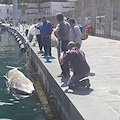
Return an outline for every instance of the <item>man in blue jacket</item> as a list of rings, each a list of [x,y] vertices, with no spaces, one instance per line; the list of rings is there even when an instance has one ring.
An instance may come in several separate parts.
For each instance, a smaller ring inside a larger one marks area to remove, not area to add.
[[[44,54],[45,58],[47,55],[51,56],[51,39],[52,27],[51,22],[47,20],[45,16],[41,18],[43,19],[42,20],[43,24],[41,32],[43,44],[45,53]]]

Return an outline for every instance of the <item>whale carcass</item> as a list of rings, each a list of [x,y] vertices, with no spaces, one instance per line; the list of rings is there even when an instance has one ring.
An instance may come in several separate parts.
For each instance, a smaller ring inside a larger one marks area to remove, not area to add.
[[[16,68],[9,70],[6,74],[5,76],[4,74],[4,79],[5,77],[6,81],[9,91],[20,94],[25,95],[29,95],[30,94],[35,90],[32,82],[20,71]]]

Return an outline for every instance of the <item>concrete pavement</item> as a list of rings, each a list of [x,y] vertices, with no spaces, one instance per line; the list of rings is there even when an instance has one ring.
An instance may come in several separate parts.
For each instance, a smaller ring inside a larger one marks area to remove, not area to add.
[[[120,60],[120,53],[119,55],[120,47],[120,41],[109,39],[91,36],[90,35],[88,39],[84,41],[83,41],[81,49],[85,52],[86,56],[86,58],[91,68],[90,76],[89,76],[91,84],[91,88],[89,90],[85,89],[83,89],[69,90],[67,88],[66,83],[68,79],[62,79],[56,76],[61,73],[61,72],[57,58],[57,52],[56,48],[52,47],[52,54],[54,58],[51,63],[45,63],[44,60],[45,60],[39,53],[38,56],[50,73],[54,78],[58,84],[65,93],[70,100],[81,115],[85,120],[119,120],[119,114],[120,92],[119,88],[120,88]],[[38,47],[34,47],[31,45],[32,48],[37,55],[38,50]],[[73,115],[71,120],[75,120]]]
[[[120,57],[120,53],[119,55],[120,47],[120,41],[103,38],[98,37],[94,37],[90,36],[88,40],[84,41],[81,49],[86,53],[86,57],[89,64],[91,68],[91,75],[94,74],[95,74],[94,76],[90,76],[91,83],[91,87],[94,91],[89,95],[89,98],[93,98],[90,105],[88,107],[92,106],[90,107],[96,106],[92,113],[94,114],[90,114],[91,118],[95,120],[118,120],[120,111],[119,112],[120,94],[120,89],[119,91],[120,85],[120,67],[119,69],[120,63],[119,61]],[[98,113],[95,118],[93,117],[96,112]]]

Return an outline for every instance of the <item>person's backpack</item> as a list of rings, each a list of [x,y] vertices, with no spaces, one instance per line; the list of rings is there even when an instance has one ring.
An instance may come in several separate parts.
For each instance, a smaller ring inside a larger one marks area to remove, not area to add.
[[[86,25],[84,26],[80,26],[81,34],[82,34],[82,38],[80,39],[85,40],[88,38],[88,34]]]

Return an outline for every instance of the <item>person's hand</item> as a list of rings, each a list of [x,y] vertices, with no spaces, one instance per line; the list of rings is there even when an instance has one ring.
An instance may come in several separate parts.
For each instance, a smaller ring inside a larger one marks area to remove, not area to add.
[[[51,35],[49,35],[50,40],[51,39]]]
[[[58,36],[57,39],[60,40],[61,40],[61,37]]]
[[[64,57],[64,52],[65,51],[61,52],[60,57],[60,62],[64,62],[63,55]]]
[[[76,47],[80,49],[81,45],[78,43],[76,43]]]

